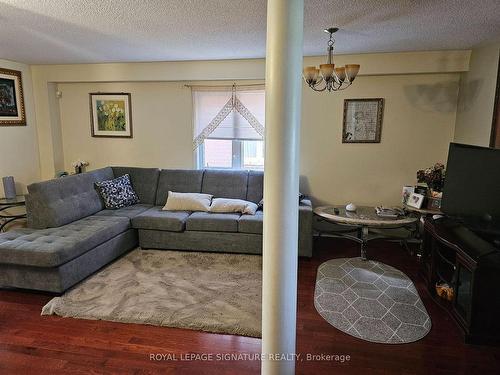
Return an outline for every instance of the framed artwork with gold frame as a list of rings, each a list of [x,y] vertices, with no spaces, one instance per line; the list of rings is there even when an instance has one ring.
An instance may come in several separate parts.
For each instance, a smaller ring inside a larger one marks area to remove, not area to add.
[[[0,126],[26,126],[26,121],[21,71],[0,68]]]

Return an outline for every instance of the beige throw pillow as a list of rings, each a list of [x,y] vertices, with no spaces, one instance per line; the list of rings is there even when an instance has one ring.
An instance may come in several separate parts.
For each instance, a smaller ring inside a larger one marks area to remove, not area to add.
[[[239,199],[216,198],[212,200],[210,208],[210,212],[219,213],[232,213],[237,212],[245,214],[254,215],[258,208],[257,204],[247,201]]]
[[[205,212],[209,211],[213,195],[208,194],[194,193],[182,193],[169,191],[167,201],[165,205],[162,210],[171,211],[203,211]]]

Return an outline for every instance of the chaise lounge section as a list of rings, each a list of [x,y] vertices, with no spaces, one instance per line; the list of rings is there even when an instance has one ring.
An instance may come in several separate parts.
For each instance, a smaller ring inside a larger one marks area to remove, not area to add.
[[[82,174],[28,185],[27,203],[28,227],[0,234],[0,287],[29,289],[61,293],[138,245],[142,248],[157,249],[246,253],[258,254],[262,252],[262,236],[263,212],[259,209],[255,215],[242,215],[238,213],[216,213],[161,210],[168,197],[168,191],[208,193],[221,198],[237,198],[259,203],[263,195],[263,173],[256,171],[202,170],[162,170],[155,168],[117,167],[108,167]],[[115,210],[105,209],[100,197],[95,189],[95,183],[115,178],[129,173],[134,188],[140,200],[139,204]],[[304,199],[299,205],[299,255],[312,257],[312,209],[310,201]]]

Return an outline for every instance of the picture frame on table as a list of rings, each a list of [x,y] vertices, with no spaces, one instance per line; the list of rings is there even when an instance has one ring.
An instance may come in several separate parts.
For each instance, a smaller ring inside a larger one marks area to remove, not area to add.
[[[26,126],[26,120],[22,79],[22,75],[21,71],[0,68],[0,126]]]
[[[344,99],[343,123],[342,143],[380,143],[384,104],[384,98],[366,98],[362,99]]]
[[[430,197],[428,198],[427,207],[428,209],[433,210],[439,211],[441,208],[442,197]]]
[[[406,204],[411,207],[418,209],[419,209],[422,207],[425,197],[426,196],[416,193],[411,193]]]
[[[131,93],[89,93],[90,106],[91,128],[91,137],[118,138],[133,138],[132,125]]]
[[[414,186],[411,186],[407,185],[402,187],[402,202],[403,204],[407,204],[408,201],[411,194],[415,192],[415,190]]]

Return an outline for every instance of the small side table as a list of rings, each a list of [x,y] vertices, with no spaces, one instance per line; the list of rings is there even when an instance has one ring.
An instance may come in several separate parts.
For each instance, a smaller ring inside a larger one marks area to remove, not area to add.
[[[0,232],[4,231],[4,228],[10,223],[16,220],[25,219],[26,217],[26,213],[13,214],[4,212],[10,209],[16,207],[25,207],[25,197],[21,195],[11,199],[4,198],[0,198]]]

